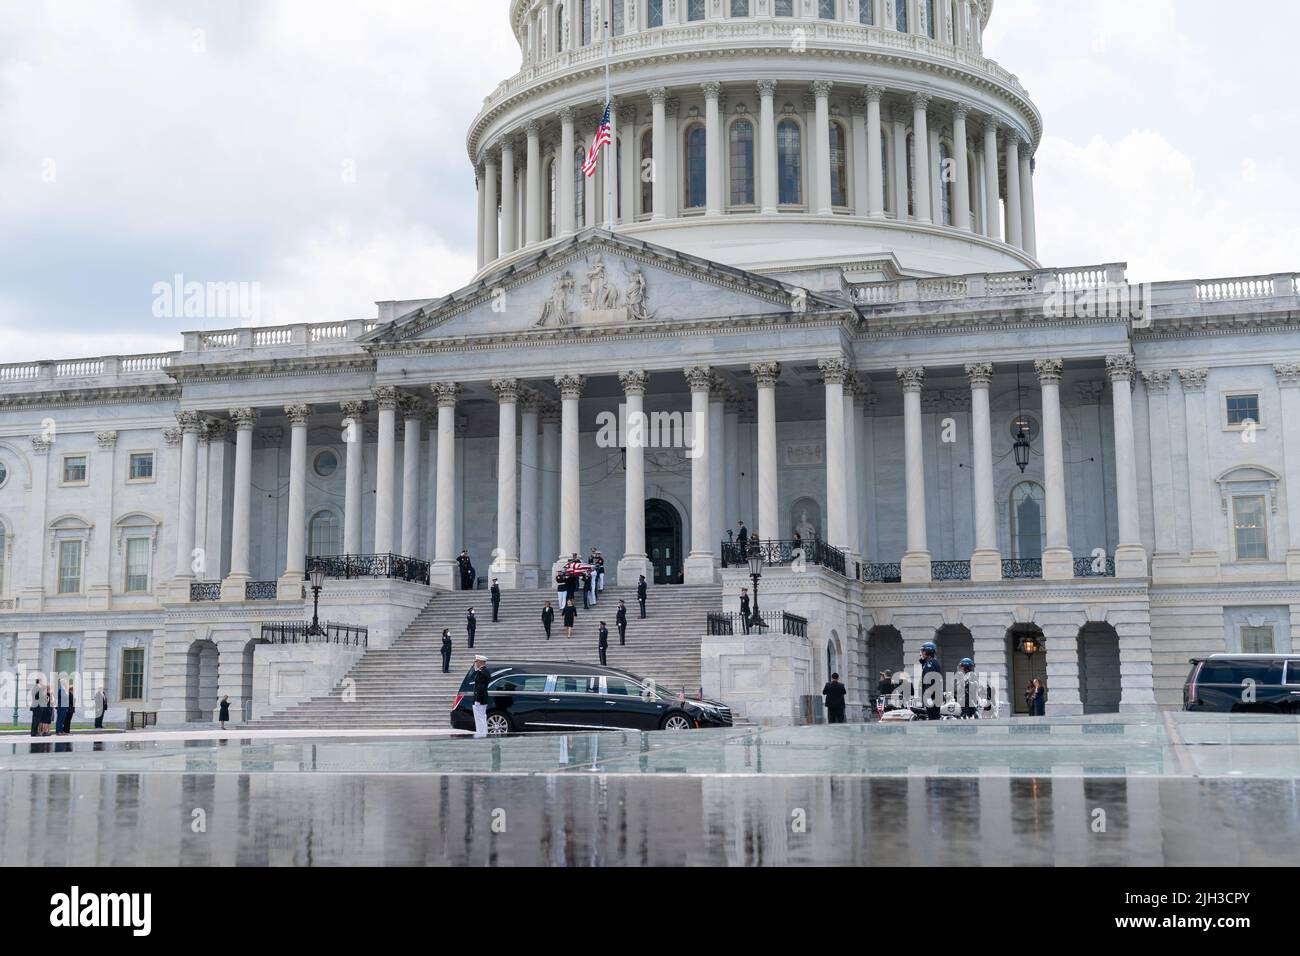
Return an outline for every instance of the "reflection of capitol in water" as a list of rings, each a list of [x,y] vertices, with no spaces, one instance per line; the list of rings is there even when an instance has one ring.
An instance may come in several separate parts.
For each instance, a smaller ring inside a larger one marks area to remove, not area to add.
[[[717,777],[580,775],[356,775],[280,773],[180,775],[83,773],[12,773],[0,778],[0,865],[45,865],[616,865],[730,864],[1021,865],[1261,864],[1282,862],[1270,834],[1300,822],[1297,782],[1136,778]],[[193,832],[196,809],[206,813],[206,832]],[[1105,812],[1105,833],[1091,829],[1097,809]],[[1220,825],[1204,828],[1199,821],[1211,815]]]

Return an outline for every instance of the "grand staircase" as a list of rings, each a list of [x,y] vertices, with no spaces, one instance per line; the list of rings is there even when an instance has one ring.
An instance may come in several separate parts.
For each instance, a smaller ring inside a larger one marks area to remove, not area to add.
[[[670,689],[698,693],[701,680],[700,644],[708,613],[720,610],[721,588],[675,585],[650,588],[646,620],[639,619],[634,587],[608,587],[591,610],[583,610],[579,601],[573,637],[566,640],[554,590],[504,591],[498,623],[493,623],[488,591],[437,592],[402,635],[388,650],[368,650],[329,697],[315,698],[243,725],[259,729],[294,728],[363,729],[448,727],[451,704],[475,654],[485,654],[491,662],[512,659],[598,663],[597,626],[604,619],[610,631],[607,664],[653,680]],[[454,644],[449,674],[441,672],[440,637],[443,627],[450,627]],[[627,645],[620,646],[614,620],[619,597],[628,605]],[[541,623],[542,602],[549,598],[557,609],[551,639],[547,642]],[[464,616],[471,605],[479,618],[474,649],[468,649]]]

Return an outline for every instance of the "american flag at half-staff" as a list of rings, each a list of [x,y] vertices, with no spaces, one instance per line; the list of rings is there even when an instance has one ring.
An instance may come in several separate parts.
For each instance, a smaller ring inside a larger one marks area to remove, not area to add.
[[[601,150],[611,143],[611,105],[607,102],[602,120],[582,167],[584,174],[588,177],[595,175]]]

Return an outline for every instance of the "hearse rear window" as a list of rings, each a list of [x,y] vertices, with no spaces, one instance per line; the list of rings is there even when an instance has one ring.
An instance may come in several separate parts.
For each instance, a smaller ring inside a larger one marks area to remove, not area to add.
[[[1280,684],[1282,679],[1282,662],[1265,660],[1257,661],[1241,660],[1237,661],[1206,661],[1198,677],[1199,683],[1216,684],[1239,684],[1248,679],[1260,684]]]

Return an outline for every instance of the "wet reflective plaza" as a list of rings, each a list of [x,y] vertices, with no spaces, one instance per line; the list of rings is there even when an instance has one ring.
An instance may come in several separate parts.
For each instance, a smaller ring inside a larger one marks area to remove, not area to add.
[[[29,738],[0,739],[0,863],[7,865],[350,865],[373,864],[500,865],[860,864],[1254,865],[1295,863],[1292,835],[1300,831],[1300,719],[1170,714],[901,725],[853,725],[667,733],[619,733],[507,738],[238,739],[32,743]]]

